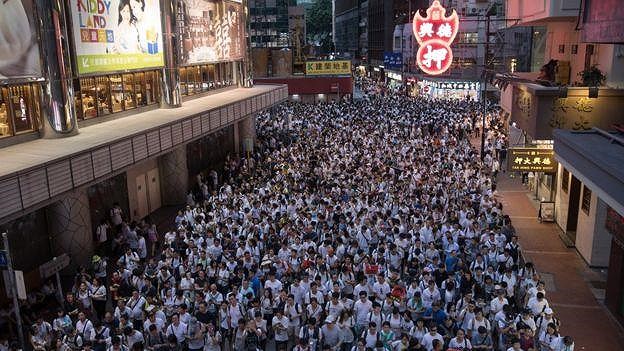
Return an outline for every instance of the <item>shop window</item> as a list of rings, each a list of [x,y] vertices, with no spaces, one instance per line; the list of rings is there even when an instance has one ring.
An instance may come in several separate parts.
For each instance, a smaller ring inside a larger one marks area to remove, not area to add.
[[[6,137],[35,130],[37,125],[37,122],[40,118],[40,94],[37,90],[40,86],[31,84],[25,84],[23,85],[17,85],[0,87],[0,138]]]
[[[211,90],[216,88],[216,66],[213,64],[207,66],[208,72],[209,83],[209,87]]]
[[[158,83],[160,78],[158,71],[146,71],[119,75],[108,75],[82,78],[74,82],[77,93],[75,99],[76,112],[79,119],[89,119],[153,104],[158,103],[159,99]],[[34,115],[38,118],[39,114],[37,111]]]
[[[113,113],[112,109],[111,90],[110,81],[108,76],[101,77],[95,77],[96,85],[98,109],[98,116],[107,115]]]
[[[584,185],[583,188],[582,197],[581,208],[585,214],[589,215],[590,210],[592,193],[591,190]]]
[[[187,82],[187,68],[180,68],[180,74],[179,78],[180,82],[180,87],[181,95],[188,95]]]
[[[123,84],[121,75],[111,75],[110,78],[111,108],[112,112],[115,113],[123,111],[124,107],[123,106],[124,97],[123,88]]]
[[[8,88],[0,87],[0,137],[6,137],[12,135],[11,130],[10,124],[11,120],[10,116],[11,116],[9,104]]]
[[[568,170],[564,168],[563,167],[561,188],[563,192],[568,193],[569,187],[569,182],[570,174]]]
[[[134,89],[135,88],[134,83],[134,78],[133,74],[125,74],[122,76],[123,82],[123,105],[126,110],[136,108],[136,105]]]

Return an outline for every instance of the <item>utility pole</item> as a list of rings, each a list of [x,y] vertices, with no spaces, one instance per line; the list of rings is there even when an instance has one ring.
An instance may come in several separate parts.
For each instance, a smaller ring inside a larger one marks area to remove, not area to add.
[[[4,248],[6,255],[7,267],[9,280],[10,281],[6,282],[11,290],[14,307],[19,342],[21,347],[24,348],[25,344],[23,330],[23,326],[18,298],[17,283],[15,279],[15,273],[13,269],[10,251],[9,241],[8,237],[7,232],[3,232],[2,236]]]
[[[486,123],[487,101],[487,82],[488,80],[487,73],[489,66],[488,58],[489,48],[490,24],[490,14],[489,9],[486,14],[485,45],[484,55],[483,62],[484,60],[483,71],[483,96],[482,117],[481,140],[481,151],[480,153],[481,159],[483,162],[485,155],[485,143]]]

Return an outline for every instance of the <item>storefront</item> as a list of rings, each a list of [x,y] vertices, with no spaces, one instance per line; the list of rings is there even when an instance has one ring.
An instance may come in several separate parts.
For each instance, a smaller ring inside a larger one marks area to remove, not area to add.
[[[29,0],[20,0],[7,3],[5,2],[0,6],[0,10],[12,14],[10,18],[0,15],[0,22],[7,21],[8,36],[0,31],[0,46],[3,50],[0,56],[0,138],[5,138],[37,131],[41,123],[41,82],[44,81],[41,68],[39,46],[37,40],[37,30],[33,2]],[[15,29],[12,33],[10,27]]]
[[[481,89],[481,83],[473,81],[452,80],[442,80],[422,79],[417,82],[419,95],[428,96],[432,98],[459,99],[461,100],[468,99],[477,101],[480,97]]]
[[[41,86],[37,83],[24,83],[20,84],[12,84],[0,85],[0,138],[18,135],[30,132],[36,131],[40,122]]]
[[[235,78],[233,74],[233,62],[223,62],[221,63],[209,64],[188,66],[180,68],[180,82],[181,94],[184,96],[190,96],[232,86],[235,82]]]
[[[396,89],[402,86],[403,84],[403,75],[400,73],[392,71],[386,70],[385,73],[388,85],[391,88]]]

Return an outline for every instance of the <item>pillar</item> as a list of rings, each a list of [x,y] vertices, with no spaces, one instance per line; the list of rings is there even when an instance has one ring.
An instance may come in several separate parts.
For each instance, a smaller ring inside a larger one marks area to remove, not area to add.
[[[177,0],[161,0],[163,42],[165,59],[165,66],[162,70],[162,82],[161,107],[177,108],[181,106],[181,96],[179,80],[178,57],[178,49],[179,45],[176,30],[175,14],[178,2]]]
[[[186,146],[182,146],[160,157],[158,162],[161,179],[161,193],[163,205],[180,205],[186,203],[186,197],[189,187],[189,179],[187,163],[186,150]]]
[[[241,140],[239,132],[239,123],[234,123],[233,126],[233,134],[234,142],[233,140],[234,148],[234,153],[237,155],[241,154],[240,153],[240,146]]]
[[[90,210],[88,197],[86,189],[79,189],[67,194],[63,199],[45,207],[52,254],[56,256],[66,253],[70,256],[73,264],[78,265],[87,265],[90,261],[91,256],[94,250],[94,239],[90,214]]]
[[[242,151],[245,153],[253,153],[256,133],[255,128],[255,115],[251,115],[238,122],[238,129],[239,141],[242,145]]]
[[[249,11],[248,0],[243,0],[243,23],[245,27],[245,42],[244,53],[245,53],[243,61],[241,62],[241,66],[239,78],[239,87],[249,88],[253,87],[253,68],[251,58],[251,44],[250,25],[250,20]]]
[[[42,138],[58,138],[78,134],[78,128],[74,104],[74,94],[72,81],[73,77],[72,70],[72,59],[70,51],[66,24],[69,13],[63,0],[51,0],[49,1],[34,1],[38,15],[39,32],[41,40],[39,40],[43,76],[48,78],[43,84],[42,105],[43,124],[41,130]]]

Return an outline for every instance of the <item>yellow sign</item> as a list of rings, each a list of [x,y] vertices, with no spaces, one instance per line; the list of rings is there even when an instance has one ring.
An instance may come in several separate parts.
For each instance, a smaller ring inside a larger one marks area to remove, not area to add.
[[[351,75],[351,62],[348,60],[341,60],[337,61],[306,61],[306,75]]]
[[[534,172],[555,173],[557,168],[557,163],[554,156],[554,149],[534,148],[510,148],[508,158],[509,167],[508,168],[509,171]]]

